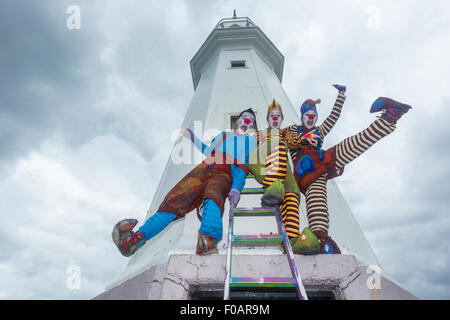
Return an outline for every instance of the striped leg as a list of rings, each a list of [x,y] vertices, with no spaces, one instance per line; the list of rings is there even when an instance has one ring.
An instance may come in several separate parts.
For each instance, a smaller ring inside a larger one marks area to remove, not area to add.
[[[395,130],[395,125],[383,119],[376,119],[369,127],[353,136],[347,138],[336,145],[336,168],[343,168],[347,164],[352,161],[368,149],[378,141]]]
[[[306,192],[306,201],[307,215],[309,226],[312,232],[318,231],[322,231],[326,234],[328,233],[329,221],[327,202],[326,173],[320,177],[313,183],[309,187]]]
[[[298,194],[289,192],[286,193],[280,208],[282,216],[282,220],[285,226],[286,232],[289,238],[294,238],[299,237],[300,233],[299,228],[299,208],[300,198]]]
[[[352,161],[382,138],[389,134],[395,130],[395,124],[390,123],[383,119],[377,119],[366,129],[353,136],[346,138],[336,146],[336,168],[342,168],[347,164]],[[309,226],[312,231],[322,231],[328,234],[329,220],[327,201],[326,174],[319,178],[310,186],[306,192],[306,203]]]
[[[285,143],[280,143],[271,153],[266,159],[266,172],[265,177],[262,183],[264,187],[269,187],[274,181],[278,179],[283,184],[286,176],[287,162],[288,161],[286,147]]]
[[[306,192],[306,200],[307,214],[310,230],[315,234],[319,241],[319,246],[318,251],[322,254],[340,254],[341,252],[337,244],[328,236],[329,218],[327,203],[326,173],[309,186]]]

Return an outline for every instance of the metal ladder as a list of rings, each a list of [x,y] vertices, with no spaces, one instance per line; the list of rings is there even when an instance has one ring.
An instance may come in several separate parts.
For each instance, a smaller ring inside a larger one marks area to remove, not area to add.
[[[230,300],[230,288],[262,288],[290,288],[295,287],[297,294],[299,300],[308,300],[306,292],[302,282],[301,277],[294,259],[294,255],[282,221],[281,214],[278,207],[233,208],[230,202],[229,220],[227,246],[226,273],[224,289],[224,300]],[[231,277],[232,251],[233,244],[238,245],[251,246],[256,244],[263,245],[277,245],[283,242],[286,253],[292,276],[293,277],[265,277],[261,278],[241,277]],[[234,235],[233,231],[234,225],[233,220],[235,216],[275,216],[277,223],[279,234],[253,235]],[[265,188],[244,188],[240,194],[246,195],[263,194]],[[255,177],[249,174],[246,179]]]

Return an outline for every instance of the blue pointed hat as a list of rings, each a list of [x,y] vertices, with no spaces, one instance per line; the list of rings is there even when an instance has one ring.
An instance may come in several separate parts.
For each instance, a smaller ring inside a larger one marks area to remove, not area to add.
[[[318,99],[314,101],[310,99],[308,99],[302,104],[300,109],[301,115],[302,116],[308,111],[312,110],[313,111],[317,114],[316,104],[319,104],[321,101],[322,100]]]

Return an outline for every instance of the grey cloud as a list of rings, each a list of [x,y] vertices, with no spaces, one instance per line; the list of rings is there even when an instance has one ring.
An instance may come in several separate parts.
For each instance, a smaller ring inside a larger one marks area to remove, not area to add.
[[[329,146],[362,129],[375,118],[367,112],[373,95],[389,95],[401,99],[407,98],[415,108],[399,124],[400,130],[407,130],[405,146],[401,146],[402,132],[374,149],[393,152],[384,158],[379,151],[370,151],[354,162],[339,181],[347,192],[347,199],[383,266],[402,284],[422,298],[448,298],[449,277],[445,269],[449,261],[448,218],[450,179],[448,166],[449,150],[446,143],[450,135],[447,122],[449,98],[441,102],[439,115],[420,112],[427,107],[422,97],[436,95],[427,86],[447,79],[442,75],[424,79],[414,72],[422,68],[428,76],[419,48],[430,39],[444,40],[448,33],[447,23],[439,12],[405,13],[405,2],[390,4],[403,10],[391,10],[399,15],[394,31],[384,30],[373,32],[366,28],[366,5],[361,3],[331,3],[312,5],[308,2],[290,2],[281,7],[278,2],[267,1],[257,7],[249,0],[235,8],[227,1],[208,2],[192,1],[162,4],[141,1],[129,6],[127,2],[54,1],[2,1],[0,6],[0,168],[1,190],[11,202],[0,202],[7,213],[0,227],[1,262],[8,267],[2,287],[9,288],[16,281],[20,281],[10,298],[89,298],[113,279],[126,263],[117,253],[110,240],[110,227],[122,212],[111,214],[110,210],[75,201],[68,201],[70,209],[80,216],[43,225],[35,225],[48,208],[35,199],[26,199],[34,189],[15,190],[2,179],[8,176],[7,168],[17,164],[16,160],[41,147],[44,142],[59,136],[70,151],[85,147],[86,142],[98,136],[114,135],[133,148],[147,161],[142,170],[159,172],[165,163],[153,163],[155,153],[171,149],[160,142],[167,141],[171,131],[179,126],[193,93],[189,61],[219,19],[231,16],[233,10],[254,20],[277,46],[288,43],[282,51],[285,56],[284,85],[296,108],[306,98],[322,98],[324,102],[319,110],[322,120],[331,108],[325,101],[333,101],[335,92],[330,83],[339,82],[348,86],[348,96],[342,117],[326,141]],[[385,185],[374,186],[369,195],[353,188],[356,168],[365,166],[369,158],[394,162],[402,179],[385,199],[381,199],[376,191],[390,187]],[[286,42],[292,34],[300,32],[314,24],[323,27],[324,42],[310,55],[303,55],[310,48],[296,42]],[[130,179],[130,185],[136,185],[138,173],[128,174],[127,162],[138,163],[129,158],[118,161],[118,154],[105,152],[119,146],[113,143],[94,156],[110,162],[109,173],[120,172]],[[68,291],[65,287],[65,268],[71,264],[80,264],[85,278],[83,292]],[[70,4],[80,4],[82,11],[82,30],[70,31],[65,28],[66,8]],[[17,226],[34,226],[54,238],[37,237],[33,246],[17,238]],[[71,164],[65,159],[58,159],[78,174],[95,177],[100,165],[91,171],[82,168],[91,164]],[[156,189],[152,182],[140,185],[141,198],[148,196],[148,190]],[[101,60],[104,47],[110,47],[115,58],[108,62]],[[427,5],[417,1],[411,7],[421,10]],[[46,248],[44,256],[33,253],[39,247]],[[398,146],[402,151],[385,148],[388,144]],[[66,239],[55,246],[50,239]],[[44,287],[48,282],[56,286],[51,291]],[[448,12],[445,4],[441,4],[441,12]],[[187,15],[178,17],[183,7]],[[29,296],[25,297],[23,288],[28,288]],[[97,260],[109,262],[100,266]],[[91,145],[90,153],[98,147]],[[342,19],[351,15],[353,20]]]
[[[0,168],[4,169],[18,157],[25,156],[31,151],[39,149],[43,141],[60,136],[68,146],[79,146],[96,136],[113,133],[133,145],[148,160],[153,159],[154,147],[144,135],[131,128],[136,126],[135,119],[141,116],[151,118],[152,112],[142,115],[132,113],[132,109],[122,108],[119,112],[129,115],[123,117],[113,113],[114,106],[107,106],[102,109],[94,108],[95,104],[103,100],[108,94],[107,76],[113,71],[114,66],[105,65],[99,58],[105,40],[98,26],[98,8],[86,2],[79,2],[82,9],[82,28],[78,30],[68,30],[65,25],[66,7],[73,2],[65,1],[56,5],[32,3],[21,7],[11,2],[3,2],[0,18],[6,26],[1,36],[7,44],[0,68],[4,71],[0,89],[0,118],[2,154],[0,160]],[[146,74],[148,68],[142,68],[144,73],[135,72],[152,61],[159,66],[165,61],[163,56],[151,57],[140,56],[144,59],[136,61],[135,57],[119,50],[119,61],[125,61],[117,71],[130,70],[121,76],[132,84],[139,84],[140,91],[148,93],[148,100],[155,96],[177,96],[172,84],[159,81],[157,75],[165,70],[156,69]],[[132,34],[124,45],[131,50],[145,39]],[[163,102],[167,105],[184,107],[179,99],[170,99]],[[142,37],[152,37],[155,31],[143,29]],[[144,50],[142,54],[167,51],[162,45],[158,51]],[[14,21],[28,21],[25,25]],[[118,101],[108,101],[117,105]]]
[[[88,28],[70,32],[65,25],[67,1],[54,4],[39,2],[28,2],[18,5],[16,1],[3,1],[0,6],[1,36],[2,46],[0,64],[2,75],[0,87],[0,120],[2,129],[0,139],[2,150],[1,161],[13,161],[16,157],[38,148],[44,140],[56,133],[60,133],[70,142],[76,143],[85,140],[94,126],[91,115],[90,106],[102,91],[97,74],[104,71],[96,56],[99,44],[95,33]]]

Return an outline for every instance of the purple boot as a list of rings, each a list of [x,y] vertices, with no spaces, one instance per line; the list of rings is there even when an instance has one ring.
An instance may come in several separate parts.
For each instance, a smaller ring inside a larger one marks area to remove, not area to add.
[[[411,109],[411,105],[403,104],[392,99],[384,97],[380,97],[375,100],[370,109],[370,113],[378,112],[383,110],[384,111],[381,118],[389,122],[394,124],[400,119],[402,115],[409,111]]]
[[[341,85],[335,84],[332,85],[340,92],[342,91],[344,92],[346,91],[346,87]]]

